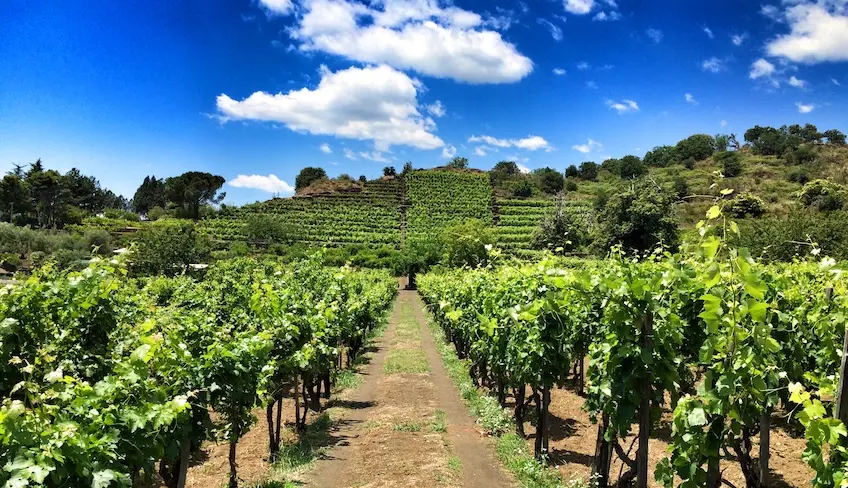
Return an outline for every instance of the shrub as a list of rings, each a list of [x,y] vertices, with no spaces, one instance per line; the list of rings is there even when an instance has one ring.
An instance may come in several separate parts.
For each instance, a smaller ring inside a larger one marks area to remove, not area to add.
[[[159,206],[155,206],[151,208],[147,215],[148,219],[152,221],[155,221],[167,216],[166,210]]]
[[[696,161],[694,158],[690,157],[683,160],[683,164],[685,168],[690,170],[694,169]]]
[[[601,253],[606,254],[614,245],[620,245],[627,251],[646,252],[661,244],[667,248],[676,249],[678,241],[678,229],[674,214],[674,195],[648,180],[643,179],[635,182],[618,193],[612,195],[598,215],[598,224],[596,229],[595,244]]]
[[[726,210],[730,212],[734,217],[741,218],[748,216],[756,218],[760,217],[765,213],[766,205],[762,199],[754,195],[747,193],[741,193],[732,199],[727,201],[725,205]]]
[[[245,231],[248,241],[252,242],[273,243],[291,242],[292,231],[288,225],[270,215],[254,214],[247,221],[245,227]]]
[[[787,174],[788,181],[798,183],[803,185],[810,181],[810,176],[807,170],[803,168],[795,168]]]
[[[211,252],[211,242],[209,238],[198,233],[193,224],[178,224],[161,228],[154,227],[137,233],[135,237],[135,252],[131,258],[130,267],[134,274],[148,275],[161,274],[171,276],[183,273],[190,270],[189,264],[202,263],[208,260]]]
[[[546,249],[559,252],[570,252],[583,247],[588,243],[588,227],[580,214],[573,212],[570,207],[565,207],[560,199],[552,213],[543,219],[533,237],[532,248],[537,249]]]
[[[798,195],[799,198],[804,205],[808,207],[812,207],[822,211],[831,211],[843,208],[845,197],[845,189],[843,186],[828,180],[818,179],[813,181],[806,183]]]
[[[809,210],[789,212],[787,216],[770,216],[759,219],[745,219],[738,222],[740,228],[739,245],[748,249],[752,255],[757,256],[766,261],[790,261],[797,257],[808,256],[812,248],[809,243],[815,242],[824,254],[839,261],[848,260],[848,212],[838,211],[820,213]]]
[[[136,222],[140,221],[140,216],[136,213],[131,212],[121,209],[105,209],[102,214],[107,218],[121,220],[126,220]]]
[[[573,165],[569,165],[564,172],[565,178],[578,178],[580,173],[577,167]]]
[[[632,155],[628,155],[621,158],[619,168],[619,175],[624,179],[632,179],[647,174],[647,168],[640,158]]]
[[[565,183],[565,190],[571,192],[577,191],[578,187],[578,185],[575,181],[568,179]]]
[[[562,174],[554,169],[547,167],[546,168],[536,169],[533,173],[538,186],[544,192],[550,194],[554,194],[562,190],[564,186],[564,179]]]
[[[726,177],[735,177],[742,173],[742,166],[741,159],[738,152],[724,151],[716,153],[714,160],[722,166],[722,174]]]
[[[712,136],[705,134],[695,134],[679,142],[675,147],[675,157],[679,160],[685,160],[691,158],[697,161],[706,159],[714,153],[715,149],[715,141]]]
[[[324,169],[316,167],[304,167],[297,176],[295,182],[296,191],[307,187],[317,180],[326,179],[327,175]]]
[[[594,162],[588,161],[590,162],[581,162],[579,169],[579,177],[585,180],[593,181],[597,179],[598,173],[598,165]]]
[[[447,263],[452,266],[466,266],[475,267],[487,264],[489,260],[489,250],[495,241],[493,230],[480,220],[470,219],[461,223],[453,225],[445,229],[442,235],[442,243]]]
[[[644,158],[644,163],[649,166],[660,167],[667,167],[673,165],[677,157],[674,146],[659,146],[648,152]]]
[[[513,195],[517,197],[528,197],[532,195],[532,184],[526,179],[522,179],[516,183],[513,189]]]
[[[85,248],[90,251],[97,247],[97,253],[101,255],[109,255],[113,252],[111,235],[106,230],[100,229],[86,229],[83,236],[83,240],[85,244]]]
[[[673,180],[673,185],[672,185],[674,193],[678,199],[682,199],[690,195],[690,191],[689,186],[686,180],[680,175],[676,175]]]

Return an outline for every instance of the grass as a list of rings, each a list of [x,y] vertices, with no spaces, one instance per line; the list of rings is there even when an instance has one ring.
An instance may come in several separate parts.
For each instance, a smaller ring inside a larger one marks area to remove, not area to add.
[[[452,345],[448,344],[440,327],[431,320],[428,324],[436,340],[437,347],[449,376],[458,388],[470,411],[487,431],[496,437],[496,447],[499,460],[516,478],[521,486],[539,488],[565,488],[574,484],[566,485],[559,472],[537,461],[529,450],[524,439],[512,432],[513,420],[507,411],[500,407],[496,399],[483,393],[474,386],[468,374],[468,363],[458,358]]]
[[[340,391],[354,389],[360,386],[364,382],[362,375],[357,373],[354,369],[344,369],[344,370],[337,372],[335,378],[335,390]]]
[[[297,442],[284,444],[280,449],[277,460],[274,464],[274,470],[282,475],[312,464],[315,460],[323,454],[330,439],[329,433],[332,423],[330,416],[325,412],[315,419],[306,429],[300,437]]]
[[[426,373],[430,371],[430,366],[425,353],[421,349],[399,348],[390,351],[384,363],[383,368],[384,372],[388,374],[408,373],[415,374]]]
[[[462,467],[462,463],[460,459],[456,456],[451,456],[448,461],[448,467],[453,473],[457,474],[461,471]]]
[[[438,433],[443,433],[447,432],[447,422],[446,413],[442,410],[436,410],[434,417],[431,421],[430,426],[431,431]]]
[[[421,424],[417,422],[402,422],[394,425],[394,430],[401,432],[421,432]]]

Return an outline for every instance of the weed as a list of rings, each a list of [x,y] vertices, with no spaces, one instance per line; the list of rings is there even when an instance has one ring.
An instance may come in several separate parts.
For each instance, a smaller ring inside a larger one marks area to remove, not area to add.
[[[403,422],[398,424],[395,424],[394,429],[395,431],[406,432],[421,432],[421,427],[420,423],[414,422]]]
[[[448,467],[452,472],[457,473],[461,472],[462,467],[462,463],[460,459],[456,456],[451,456],[448,461]]]
[[[432,432],[445,433],[447,430],[447,422],[446,413],[441,410],[437,410],[434,417],[431,421],[430,428]]]

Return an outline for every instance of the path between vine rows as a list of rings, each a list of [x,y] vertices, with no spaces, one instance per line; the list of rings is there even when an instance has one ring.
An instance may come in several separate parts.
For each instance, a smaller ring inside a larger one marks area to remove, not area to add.
[[[415,291],[401,290],[384,336],[375,342],[377,350],[372,360],[364,370],[364,382],[360,387],[344,393],[338,404],[343,407],[343,420],[336,423],[331,435],[336,440],[325,457],[318,460],[305,481],[307,485],[318,488],[331,487],[480,487],[493,488],[513,486],[510,476],[502,470],[490,444],[468,413],[457,389],[447,375],[426,321],[422,302]]]

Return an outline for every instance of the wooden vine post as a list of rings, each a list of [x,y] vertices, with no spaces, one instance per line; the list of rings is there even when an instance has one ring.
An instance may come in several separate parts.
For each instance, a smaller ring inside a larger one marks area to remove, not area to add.
[[[639,432],[636,468],[637,480],[636,488],[647,488],[648,482],[648,446],[651,424],[651,401],[653,394],[651,378],[650,374],[646,374],[642,381],[640,396],[639,419]],[[652,358],[653,350],[653,317],[650,312],[645,314],[642,320],[642,334],[643,342],[642,349],[643,357],[647,352],[647,356]],[[650,373],[650,363],[647,368]]]
[[[835,407],[835,417],[848,426],[848,395],[846,393],[848,378],[846,378],[846,362],[848,362],[848,327],[846,327],[845,334],[843,340],[843,346],[836,400]],[[826,293],[828,301],[831,301],[833,297],[833,288],[827,288]]]

